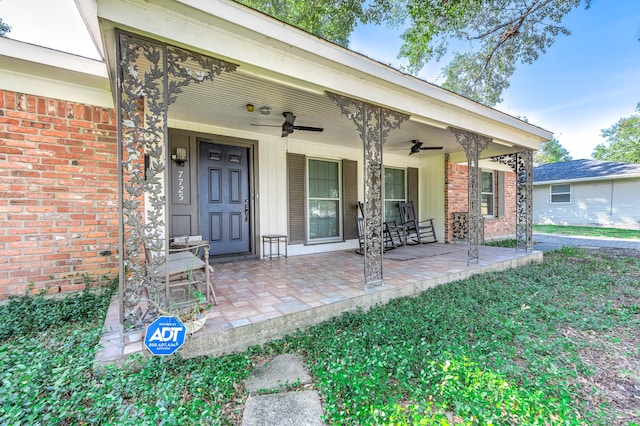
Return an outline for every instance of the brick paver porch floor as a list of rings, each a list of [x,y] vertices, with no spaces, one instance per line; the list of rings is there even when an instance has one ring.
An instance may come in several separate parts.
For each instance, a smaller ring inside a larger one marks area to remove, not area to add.
[[[542,261],[542,253],[511,249],[480,246],[478,263],[468,264],[465,244],[429,244],[435,254],[410,260],[395,260],[385,257],[383,265],[384,285],[364,289],[363,257],[351,251],[330,252],[269,260],[252,260],[214,265],[215,270],[212,277],[219,304],[210,311],[204,329],[194,334],[180,350],[186,356],[207,354],[218,355],[267,341],[359,307],[366,309],[378,303],[385,303],[394,298],[411,295],[437,285],[465,278],[474,274]],[[133,353],[148,353],[141,342],[130,342],[125,337],[125,345],[121,346],[118,330],[118,301],[116,297],[110,308],[105,322],[106,330],[101,342],[103,348],[96,357],[97,363],[114,362]]]

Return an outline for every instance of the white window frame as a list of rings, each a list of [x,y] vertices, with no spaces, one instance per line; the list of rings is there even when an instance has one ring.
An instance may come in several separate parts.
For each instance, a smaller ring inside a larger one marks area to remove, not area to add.
[[[343,241],[343,213],[342,211],[343,197],[342,172],[341,161],[339,160],[315,157],[306,157],[305,175],[306,197],[306,216],[305,220],[306,226],[306,239],[308,244],[314,244]],[[338,188],[339,194],[338,198],[316,197],[311,197],[309,189],[310,172],[309,163],[312,161],[317,161],[337,164],[338,182]],[[337,215],[336,217],[338,229],[338,235],[333,237],[315,238],[311,239],[311,215],[310,202],[314,200],[321,200],[337,201]]]
[[[407,202],[407,171],[405,168],[395,167],[384,167],[383,174],[386,178],[386,175],[384,172],[388,169],[399,170],[403,172],[403,177],[404,181],[403,182],[404,190],[403,199],[397,199],[393,198],[387,199],[386,196],[386,179],[387,178],[383,179],[383,216],[385,222],[389,220],[386,208],[387,202]],[[395,216],[399,217],[399,211],[397,211]],[[401,223],[396,223],[399,225]]]
[[[493,170],[481,170],[480,183],[480,187],[481,197],[480,204],[481,214],[486,217],[496,217],[496,189],[495,174]],[[483,187],[483,177],[485,173],[490,175],[491,188],[491,192],[482,191]],[[491,201],[491,207],[490,212],[488,208],[487,213],[482,213],[482,204],[484,200],[484,195],[490,195]]]
[[[550,200],[550,204],[571,204],[572,200],[572,189],[571,184],[551,184],[549,188]],[[554,201],[554,196],[565,196],[568,195],[570,200],[566,201]],[[568,187],[567,191],[554,192],[554,187]]]

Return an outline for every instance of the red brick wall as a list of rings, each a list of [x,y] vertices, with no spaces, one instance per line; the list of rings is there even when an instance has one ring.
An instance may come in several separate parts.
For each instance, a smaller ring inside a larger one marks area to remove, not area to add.
[[[446,229],[445,238],[446,242],[453,242],[451,218],[453,212],[468,212],[468,194],[467,165],[456,164],[449,161],[448,155],[445,159],[445,199]],[[504,198],[505,202],[504,216],[498,217],[486,217],[484,223],[484,230],[485,240],[493,240],[502,239],[515,236],[516,222],[516,186],[515,173],[511,172],[505,172]],[[498,188],[497,181],[494,186],[498,197]],[[496,209],[498,203],[496,198]],[[496,172],[493,176],[497,176]]]
[[[117,131],[115,113],[112,109],[0,90],[0,223],[0,249],[0,301],[12,295],[23,295],[25,291],[54,293],[84,289],[86,278],[92,283],[103,283],[117,275],[118,216],[117,211]]]

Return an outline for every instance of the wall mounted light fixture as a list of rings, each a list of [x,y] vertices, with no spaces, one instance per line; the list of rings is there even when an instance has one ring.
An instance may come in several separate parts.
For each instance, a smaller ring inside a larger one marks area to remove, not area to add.
[[[188,149],[180,147],[176,148],[174,153],[171,158],[180,166],[183,166],[184,164],[187,160],[187,150]]]

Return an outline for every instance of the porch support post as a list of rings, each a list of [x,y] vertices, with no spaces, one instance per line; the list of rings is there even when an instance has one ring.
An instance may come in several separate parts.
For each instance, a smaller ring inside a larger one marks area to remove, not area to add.
[[[479,258],[479,254],[481,203],[481,193],[480,189],[481,177],[479,165],[479,157],[481,152],[486,149],[491,139],[465,130],[449,127],[448,129],[454,134],[458,142],[462,145],[465,150],[468,162],[468,233],[467,237],[468,243],[468,263],[478,262]]]
[[[165,254],[168,247],[167,208],[168,168],[169,154],[167,150],[168,131],[167,126],[168,108],[186,85],[211,81],[221,73],[234,71],[237,66],[232,64],[162,43],[141,38],[128,34],[116,32],[116,100],[118,132],[118,150],[119,224],[120,336],[123,344],[125,331],[138,331],[156,318],[159,309],[146,301],[152,300],[161,306],[168,302],[168,291],[165,285],[167,277]]]
[[[533,197],[532,193],[533,189],[533,150],[524,150],[517,153],[493,157],[494,160],[510,166],[516,175],[516,250],[521,248],[527,251],[533,251],[533,240],[532,236],[533,230]]]
[[[365,288],[377,285],[383,285],[383,206],[382,186],[383,146],[389,131],[400,127],[410,116],[395,111],[326,91],[328,98],[334,101],[341,110],[342,114],[352,120],[355,125],[363,143],[364,157],[364,262]]]

